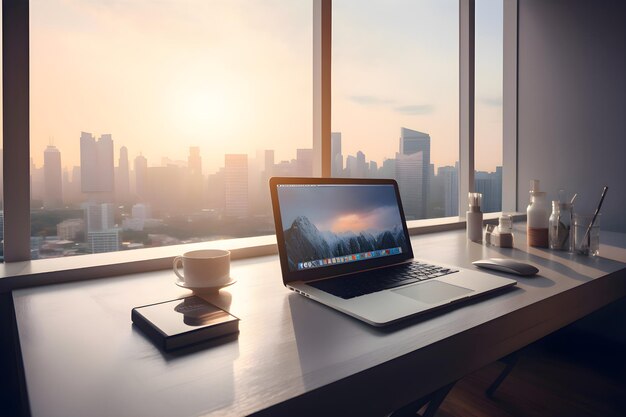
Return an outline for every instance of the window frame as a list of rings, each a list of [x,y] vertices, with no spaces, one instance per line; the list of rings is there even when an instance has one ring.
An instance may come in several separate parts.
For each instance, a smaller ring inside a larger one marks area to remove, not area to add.
[[[88,255],[78,257],[30,260],[30,191],[29,44],[29,0],[2,0],[3,107],[4,211],[4,246],[5,262],[0,268],[0,291],[21,287],[149,271],[169,268],[173,257],[180,252],[194,249],[199,246],[206,248],[207,242]],[[459,113],[460,121],[459,217],[408,221],[410,234],[417,234],[464,228],[465,199],[461,197],[474,188],[474,18],[475,0],[459,0]],[[313,12],[313,128],[314,176],[331,177],[331,88],[332,0],[312,0]],[[504,0],[503,155],[503,211],[517,212],[517,33],[518,0]],[[276,254],[275,235],[213,241],[210,246],[232,249],[233,259]],[[496,212],[485,217],[491,219],[498,217]]]

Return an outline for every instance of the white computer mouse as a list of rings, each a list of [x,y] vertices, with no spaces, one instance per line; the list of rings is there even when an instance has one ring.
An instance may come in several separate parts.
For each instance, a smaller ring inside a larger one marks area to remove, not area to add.
[[[503,258],[489,258],[472,262],[473,265],[482,268],[491,269],[522,276],[531,276],[536,274],[540,271],[532,265],[511,259]]]

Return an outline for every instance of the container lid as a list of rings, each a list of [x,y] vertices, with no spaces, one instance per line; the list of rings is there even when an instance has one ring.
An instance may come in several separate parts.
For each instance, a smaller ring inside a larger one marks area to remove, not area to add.
[[[530,181],[530,192],[539,192],[540,190],[540,189],[539,185],[540,181],[536,179],[534,179]]]

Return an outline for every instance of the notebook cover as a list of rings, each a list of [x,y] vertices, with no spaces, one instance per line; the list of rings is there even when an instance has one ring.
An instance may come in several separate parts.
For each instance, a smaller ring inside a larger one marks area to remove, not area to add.
[[[238,318],[197,296],[191,296],[185,298],[172,300],[133,308],[131,314],[131,321],[161,349],[168,351],[188,346],[224,335],[238,332],[239,319]]]

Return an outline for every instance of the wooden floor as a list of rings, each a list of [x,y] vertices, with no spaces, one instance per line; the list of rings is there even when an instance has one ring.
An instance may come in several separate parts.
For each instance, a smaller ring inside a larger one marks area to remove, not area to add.
[[[518,363],[490,400],[483,392],[506,365],[500,362],[492,364],[464,378],[456,384],[437,412],[436,417],[529,417],[542,416],[585,417],[589,416],[626,417],[626,348],[598,341],[582,340],[579,333],[565,331],[549,337],[523,350]]]

